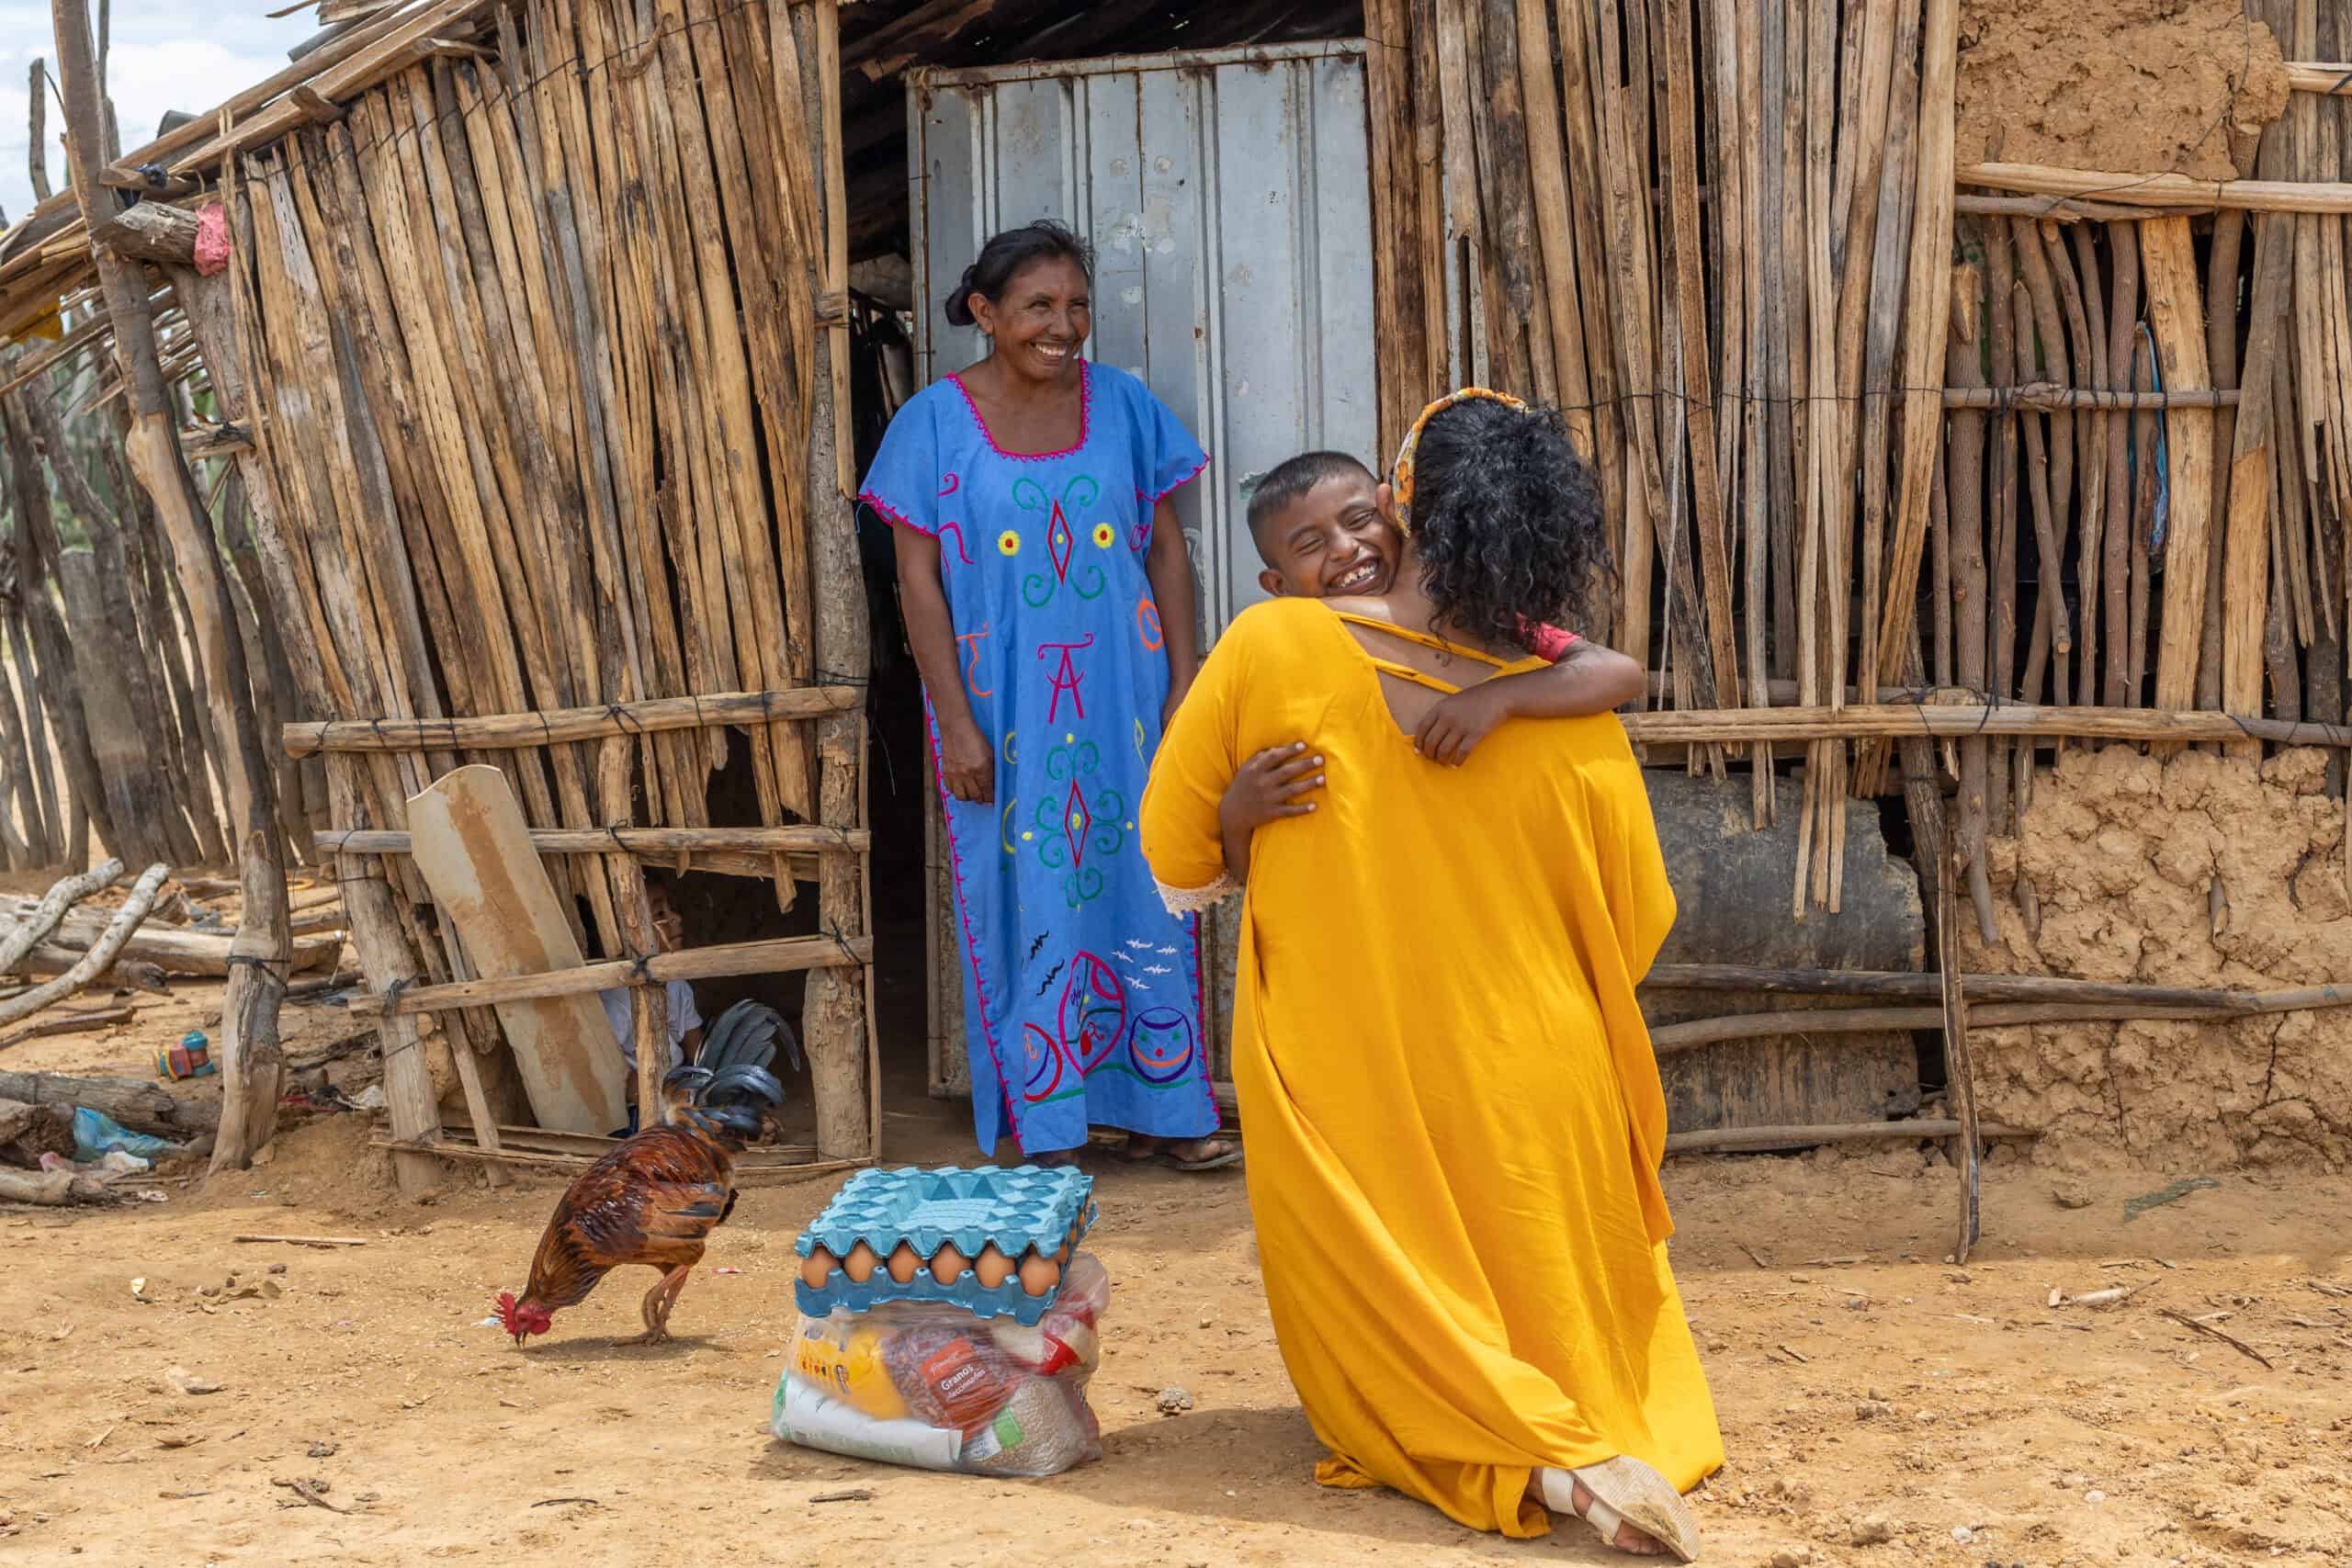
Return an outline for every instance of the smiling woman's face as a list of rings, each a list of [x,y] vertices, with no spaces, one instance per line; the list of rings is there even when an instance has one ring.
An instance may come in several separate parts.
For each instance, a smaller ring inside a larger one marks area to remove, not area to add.
[[[978,326],[993,339],[995,357],[1006,371],[1033,381],[1055,381],[1075,373],[1080,347],[1091,330],[1090,285],[1084,270],[1068,257],[1057,256],[1034,262],[1015,274],[998,300],[975,293],[969,303]]]

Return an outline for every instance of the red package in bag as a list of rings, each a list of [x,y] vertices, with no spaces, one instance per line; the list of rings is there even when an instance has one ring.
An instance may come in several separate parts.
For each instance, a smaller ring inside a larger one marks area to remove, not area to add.
[[[894,1382],[912,1415],[931,1426],[973,1432],[989,1424],[1009,1399],[1012,1369],[980,1330],[974,1332],[928,1325],[908,1329],[894,1336],[883,1353]]]

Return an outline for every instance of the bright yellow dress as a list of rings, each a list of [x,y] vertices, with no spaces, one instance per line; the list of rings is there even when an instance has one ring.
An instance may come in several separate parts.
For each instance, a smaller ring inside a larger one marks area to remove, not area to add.
[[[1657,1177],[1667,1117],[1655,1059],[1634,993],[1676,913],[1638,767],[1615,717],[1505,723],[1457,770],[1423,761],[1387,708],[1376,671],[1438,684],[1371,655],[1331,609],[1315,601],[1280,600],[1245,611],[1221,638],[1161,742],[1139,818],[1144,852],[1165,888],[1203,891],[1223,876],[1217,805],[1238,763],[1263,749],[1304,739],[1326,758],[1329,784],[1317,813],[1261,828],[1253,842],[1239,951],[1232,1047],[1258,1247],[1278,1343],[1306,1414],[1331,1456],[1317,1472],[1326,1485],[1390,1485],[1476,1529],[1540,1536],[1551,1521],[1529,1490],[1531,1470],[1635,1455],[1686,1491],[1723,1463],[1717,1418],[1666,1257],[1671,1225]]]

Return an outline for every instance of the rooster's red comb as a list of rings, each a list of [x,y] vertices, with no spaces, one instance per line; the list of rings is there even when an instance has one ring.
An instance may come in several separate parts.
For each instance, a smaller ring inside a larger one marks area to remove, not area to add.
[[[498,1299],[498,1309],[501,1321],[509,1334],[519,1332],[516,1297],[509,1292],[501,1293]]]

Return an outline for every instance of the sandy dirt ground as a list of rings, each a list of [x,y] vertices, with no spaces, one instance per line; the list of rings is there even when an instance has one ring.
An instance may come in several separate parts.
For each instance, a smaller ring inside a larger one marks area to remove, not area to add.
[[[1105,1430],[1105,1460],[1050,1482],[1012,1483],[895,1471],[779,1446],[764,1425],[794,1323],[792,1241],[838,1179],[748,1192],[678,1304],[672,1345],[628,1348],[643,1280],[619,1276],[524,1352],[481,1323],[501,1289],[517,1289],[558,1186],[540,1179],[492,1193],[461,1172],[429,1203],[399,1200],[360,1117],[341,1114],[296,1127],[255,1170],[113,1212],[0,1211],[0,1560],[33,1564],[383,1563],[447,1560],[634,1563],[655,1552],[719,1562],[1191,1564],[1612,1560],[1576,1524],[1536,1544],[1478,1537],[1396,1495],[1320,1491],[1309,1479],[1317,1448],[1285,1379],[1259,1290],[1246,1195],[1237,1176],[1102,1170],[1095,1247],[1115,1281],[1094,1400]],[[1905,1145],[1849,1155],[1677,1160],[1668,1177],[1680,1228],[1673,1253],[1720,1406],[1731,1462],[1699,1498],[1709,1564],[2328,1563],[2351,1560],[2352,1181],[2231,1173],[2130,1220],[2123,1205],[2165,1178],[2059,1174],[2015,1157],[1987,1170],[1984,1243],[1965,1269],[1949,1266],[1957,1179],[1940,1157]],[[105,1038],[36,1041],[11,1052],[10,1066],[126,1071],[204,1011],[198,989]],[[894,1082],[886,1137],[894,1161],[969,1161],[968,1119]],[[247,1232],[360,1236],[367,1246],[330,1251],[233,1242]],[[2117,1308],[2050,1307],[2050,1292],[2146,1286]],[[348,1026],[327,1009],[288,1015],[298,1050]],[[232,1274],[281,1293],[208,1297]],[[1193,1408],[1162,1416],[1156,1395],[1182,1387]],[[2245,1349],[2165,1314],[2200,1318]],[[315,1481],[322,1507],[284,1483]]]

